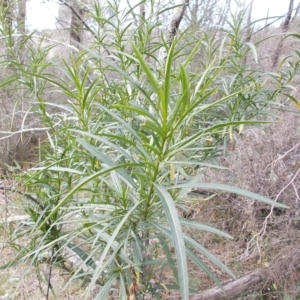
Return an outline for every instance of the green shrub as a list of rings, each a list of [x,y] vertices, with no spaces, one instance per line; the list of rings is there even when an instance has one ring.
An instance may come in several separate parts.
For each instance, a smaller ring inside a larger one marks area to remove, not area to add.
[[[184,233],[185,226],[208,231],[230,239],[229,235],[214,228],[178,217],[177,210],[186,208],[191,200],[187,195],[192,188],[206,188],[231,192],[280,207],[285,206],[253,193],[229,186],[213,183],[200,183],[203,168],[219,166],[209,164],[219,153],[218,148],[235,132],[241,132],[244,125],[263,123],[251,119],[263,112],[275,98],[266,95],[278,95],[280,88],[266,89],[256,71],[249,71],[242,63],[250,48],[255,56],[255,45],[243,45],[241,23],[233,23],[229,35],[232,48],[206,63],[206,69],[190,72],[190,65],[196,63],[194,56],[204,48],[204,40],[200,40],[187,56],[183,55],[185,49],[181,46],[185,39],[184,34],[169,45],[157,40],[151,44],[151,33],[158,25],[151,26],[145,21],[144,26],[135,30],[121,27],[121,21],[114,26],[100,15],[96,8],[93,20],[100,25],[109,24],[119,38],[112,44],[105,44],[106,40],[99,36],[90,47],[83,47],[66,61],[52,61],[47,58],[48,49],[39,49],[42,54],[36,64],[24,66],[15,61],[21,75],[15,81],[34,96],[34,109],[38,108],[43,126],[48,128],[47,137],[41,149],[42,159],[36,167],[21,175],[21,189],[25,189],[24,206],[34,225],[25,231],[17,231],[18,238],[26,237],[28,242],[19,246],[19,253],[14,262],[27,261],[37,266],[46,260],[51,266],[55,263],[62,266],[72,253],[80,262],[72,271],[67,286],[75,279],[82,279],[88,283],[87,296],[97,283],[101,288],[95,299],[106,299],[111,288],[118,281],[118,296],[123,299],[135,292],[139,298],[148,293],[159,299],[159,292],[165,288],[162,276],[165,267],[171,267],[175,281],[166,287],[181,290],[182,299],[189,299],[188,259],[205,272],[220,286],[220,282],[200,257],[199,253],[226,272],[233,276],[229,269],[215,256],[203,247],[200,243]],[[156,60],[158,50],[166,46],[168,55],[164,67]],[[59,102],[49,103],[47,90],[60,94]],[[105,55],[96,50],[99,44],[109,50],[110,55]],[[36,57],[37,52],[28,44],[28,50]],[[154,287],[151,283],[155,274],[158,279]],[[51,287],[51,270],[47,288]],[[123,39],[130,35],[130,40]]]

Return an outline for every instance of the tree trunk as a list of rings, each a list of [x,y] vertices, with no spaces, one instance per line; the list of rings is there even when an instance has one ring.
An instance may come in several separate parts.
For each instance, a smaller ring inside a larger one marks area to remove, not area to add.
[[[292,13],[294,4],[294,0],[290,0],[289,7],[286,17],[281,27],[283,33],[287,32],[289,25],[291,21]],[[279,57],[280,56],[283,45],[283,43],[281,40],[280,43],[278,45],[273,58],[272,69],[275,69],[278,63]]]
[[[291,21],[292,23],[299,14],[300,8],[300,1],[297,6],[295,11],[294,16]]]
[[[178,7],[176,7],[173,14],[170,19],[165,33],[166,39],[167,44],[170,44],[175,36],[176,36],[180,23],[183,17],[187,7],[189,3],[189,0],[180,0],[178,4],[177,3]],[[158,62],[159,60],[159,62],[161,68],[164,64],[167,57],[167,49],[163,46],[160,50],[159,57]]]
[[[145,6],[145,2],[142,2],[140,5],[139,21],[139,26],[142,26],[145,20],[145,13],[146,11]]]
[[[251,0],[249,7],[247,21],[247,27],[248,25],[246,36],[246,42],[250,42],[251,40],[252,34],[252,30],[251,26],[252,18],[253,2],[255,0]]]
[[[26,31],[26,0],[18,0],[17,5],[17,21],[18,31],[21,33],[25,33]]]
[[[83,10],[79,5],[77,1],[75,0],[73,3],[72,9],[71,24],[71,29],[70,33],[71,43],[72,45],[72,43],[76,45],[80,44],[82,41],[82,30],[83,24],[82,19],[83,21],[83,15],[84,11]]]

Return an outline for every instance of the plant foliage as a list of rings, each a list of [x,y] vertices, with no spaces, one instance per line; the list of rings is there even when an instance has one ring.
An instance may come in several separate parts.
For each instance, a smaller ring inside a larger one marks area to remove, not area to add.
[[[14,243],[19,252],[14,262],[28,261],[37,266],[45,260],[51,265],[58,264],[62,267],[73,255],[78,260],[69,271],[71,275],[65,286],[80,278],[88,285],[86,296],[92,293],[95,284],[102,286],[94,299],[106,299],[112,288],[117,289],[119,299],[136,296],[140,300],[149,292],[158,299],[165,288],[180,290],[183,299],[188,299],[190,291],[188,277],[188,260],[202,269],[220,286],[218,279],[210,270],[206,262],[210,261],[232,276],[227,266],[195,240],[184,232],[185,227],[208,231],[226,238],[231,236],[221,231],[180,217],[179,211],[187,208],[191,200],[187,193],[193,188],[202,188],[235,193],[280,207],[286,207],[254,193],[216,183],[201,183],[201,172],[208,167],[218,167],[216,159],[222,152],[222,148],[234,133],[241,133],[245,125],[255,125],[264,123],[253,118],[268,112],[285,85],[284,80],[275,87],[267,81],[257,65],[242,64],[251,51],[256,61],[256,45],[244,42],[242,19],[233,20],[224,34],[224,42],[212,45],[204,35],[197,43],[186,45],[186,35],[182,34],[169,45],[162,40],[153,38],[153,32],[160,30],[159,23],[154,22],[154,13],[137,28],[126,19],[135,11],[121,12],[113,5],[115,16],[107,18],[103,15],[99,3],[93,9],[93,27],[108,29],[100,34],[87,46],[78,45],[78,51],[72,53],[64,60],[59,58],[49,59],[48,55],[52,47],[35,47],[31,42],[33,37],[29,35],[22,45],[26,51],[26,64],[9,56],[2,56],[1,64],[14,66],[16,72],[2,85],[16,84],[32,97],[31,112],[40,117],[41,123],[48,130],[40,150],[41,159],[36,166],[20,176],[21,190],[26,189],[24,208],[33,223],[28,229],[17,230]],[[156,59],[158,50],[166,46],[168,55],[164,66]],[[174,283],[164,283],[164,269],[168,266],[173,271]],[[18,244],[21,237],[26,237],[26,243]]]

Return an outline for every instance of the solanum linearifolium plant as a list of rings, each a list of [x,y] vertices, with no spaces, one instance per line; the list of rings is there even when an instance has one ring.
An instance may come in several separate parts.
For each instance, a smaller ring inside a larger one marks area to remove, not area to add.
[[[42,123],[49,128],[41,153],[42,159],[36,167],[21,176],[22,188],[26,188],[25,208],[34,225],[25,231],[16,232],[20,237],[26,235],[30,241],[24,246],[14,261],[29,261],[36,265],[45,260],[51,265],[55,263],[62,265],[73,256],[77,262],[70,271],[71,275],[65,286],[80,278],[87,284],[86,297],[93,292],[95,284],[102,286],[93,299],[106,299],[113,288],[117,290],[118,298],[124,299],[135,294],[139,300],[149,293],[160,300],[160,292],[166,288],[180,290],[182,299],[188,299],[190,291],[189,285],[188,260],[204,271],[220,286],[218,279],[200,257],[199,253],[224,271],[233,276],[227,266],[195,240],[184,232],[184,226],[208,231],[226,238],[231,236],[219,230],[178,216],[178,209],[189,205],[188,191],[193,188],[206,188],[235,193],[280,207],[286,207],[259,195],[230,186],[214,183],[202,183],[197,171],[207,167],[218,167],[207,164],[207,157],[215,155],[215,147],[207,142],[217,136],[228,135],[228,129],[259,122],[245,118],[245,106],[241,107],[243,113],[238,114],[238,105],[232,120],[217,117],[216,112],[248,92],[252,88],[251,84],[239,86],[229,93],[223,93],[220,87],[229,58],[216,57],[206,65],[205,69],[196,74],[189,71],[191,64],[195,63],[195,54],[202,50],[202,39],[195,45],[188,56],[183,57],[181,53],[184,49],[177,46],[184,36],[168,45],[156,41],[152,48],[148,33],[154,29],[146,25],[132,33],[134,44],[127,40],[125,48],[123,39],[103,46],[109,47],[110,55],[106,56],[97,52],[96,47],[85,47],[68,59],[59,63],[47,61],[47,66],[38,73],[31,69],[22,68],[23,80],[18,83],[33,91],[38,87],[28,82],[40,83],[36,104],[40,109]],[[165,66],[159,65],[154,54],[154,47],[168,47]],[[55,93],[60,95],[60,103],[48,103],[46,91],[50,87],[55,88]],[[167,266],[173,271],[174,283],[164,283],[163,272]],[[94,21],[102,24],[106,20],[96,14],[100,11],[95,9]],[[114,28],[120,34],[122,28],[119,21]],[[56,73],[52,73],[47,69],[49,65]],[[100,41],[105,44],[105,38]]]

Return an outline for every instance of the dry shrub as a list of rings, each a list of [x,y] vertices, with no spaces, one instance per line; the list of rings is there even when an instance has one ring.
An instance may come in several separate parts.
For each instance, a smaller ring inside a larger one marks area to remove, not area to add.
[[[290,299],[300,299],[296,297],[300,295],[300,288],[299,284],[300,280],[300,247],[296,248],[293,246],[286,246],[283,250],[279,252],[277,256],[273,258],[275,262],[272,268],[272,275],[270,279],[273,283],[273,287],[281,287],[281,289],[285,291],[285,293],[289,295]]]
[[[299,129],[300,121],[298,113],[282,112],[278,122],[266,125],[263,130],[249,127],[229,151],[226,156],[219,159],[219,164],[229,169],[225,170],[209,169],[204,172],[204,180],[208,182],[218,182],[232,185],[255,192],[288,205],[289,209],[273,209],[268,205],[250,200],[233,194],[220,193],[208,201],[203,201],[194,208],[193,218],[203,223],[207,223],[227,232],[233,236],[233,241],[221,239],[209,234],[199,233],[198,240],[225,263],[238,275],[243,275],[257,268],[275,263],[282,251],[299,249],[300,229],[300,166],[299,162],[300,154],[300,133]],[[287,291],[292,295],[300,295],[300,291],[294,283],[298,280],[297,272],[290,273],[291,280],[277,282],[278,290]],[[202,274],[195,274],[201,281],[201,290],[214,284]],[[213,271],[226,281],[227,277],[217,270]],[[275,277],[282,278],[279,268],[276,272]],[[297,279],[292,281],[293,275]]]

